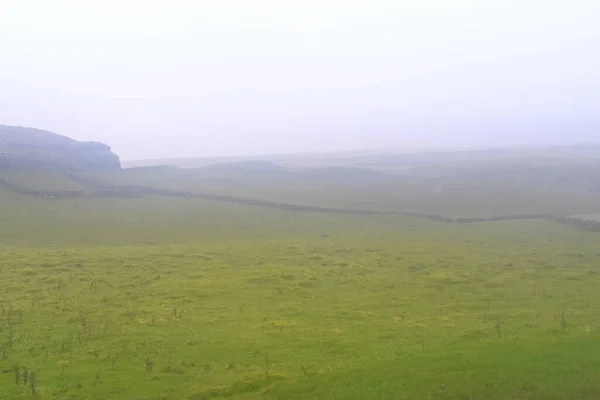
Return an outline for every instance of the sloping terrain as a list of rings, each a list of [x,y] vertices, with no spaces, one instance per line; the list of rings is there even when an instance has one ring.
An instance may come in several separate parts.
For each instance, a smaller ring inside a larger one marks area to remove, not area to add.
[[[542,220],[456,225],[398,216],[357,216],[292,212],[209,201],[154,196],[128,200],[114,198],[50,201],[28,197],[0,215],[0,399],[178,400],[208,399],[457,399],[597,399],[600,391],[597,373],[600,332],[597,234]]]
[[[87,153],[74,151],[77,147],[86,145],[52,133],[22,128],[2,127],[4,149],[11,149],[0,172],[1,184],[5,190],[48,199],[99,197],[134,198],[145,196],[181,197],[298,211],[371,214],[392,213],[425,217],[447,222],[475,222],[489,219],[540,218],[555,215],[589,214],[600,211],[600,159],[593,150],[573,148],[505,150],[419,154],[381,155],[379,159],[374,155],[331,160],[332,165],[313,167],[291,167],[271,161],[257,159],[224,162],[186,169],[168,165],[125,169],[117,168],[118,157],[114,156],[113,161],[103,164],[102,160],[111,159],[110,152],[94,158]],[[41,168],[49,162],[52,168]]]
[[[366,168],[348,167],[302,168],[280,168],[265,172],[243,172],[232,168],[225,172],[221,169],[217,172],[209,168],[189,169],[165,168],[142,168],[126,169],[116,174],[92,174],[95,180],[127,185],[142,185],[171,190],[203,193],[272,202],[338,208],[368,209],[401,212],[414,212],[452,217],[491,217],[527,214],[582,214],[600,211],[600,193],[596,188],[600,169],[590,165],[581,165],[576,161],[569,160],[558,166],[548,167],[533,166],[525,167],[512,163],[487,169],[472,167],[444,175],[386,173]]]
[[[184,170],[170,166],[116,170],[67,171],[63,169],[8,168],[2,171],[11,184],[0,184],[0,399],[176,400],[259,399],[599,399],[600,392],[597,376],[600,338],[598,234],[542,218],[455,224],[397,214],[416,209],[427,216],[508,215],[558,210],[581,214],[598,210],[598,194],[593,190],[594,170],[567,159],[565,168],[509,167],[456,166],[455,161],[416,173],[394,173],[352,165],[291,167],[276,163],[246,162]],[[336,209],[353,208],[399,210],[387,215],[339,213]],[[77,191],[77,197],[47,197],[47,193]],[[565,172],[567,179],[555,179],[557,172]]]
[[[90,170],[120,170],[120,161],[118,156],[112,152],[109,146],[98,142],[79,142],[67,137],[50,132],[31,128],[0,125],[0,171],[4,169],[64,169],[81,171]]]

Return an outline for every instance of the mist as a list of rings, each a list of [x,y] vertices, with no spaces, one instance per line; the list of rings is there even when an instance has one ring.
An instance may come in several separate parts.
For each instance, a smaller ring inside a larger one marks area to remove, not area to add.
[[[49,130],[78,139],[106,142],[124,159],[238,155],[369,149],[469,147],[600,142],[600,3],[594,0],[556,1],[527,0],[515,1],[448,0],[294,1],[241,0],[195,1],[44,1],[22,0],[0,5],[0,124],[20,125]]]

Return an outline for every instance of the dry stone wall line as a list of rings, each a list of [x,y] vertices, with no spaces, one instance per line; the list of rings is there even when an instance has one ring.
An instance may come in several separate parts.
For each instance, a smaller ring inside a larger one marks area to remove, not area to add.
[[[557,222],[571,225],[581,229],[584,229],[590,231],[600,232],[600,221],[593,219],[587,219],[581,216],[567,216],[561,215],[563,216],[554,216],[552,219]]]
[[[232,196],[198,192],[176,191],[166,189],[135,185],[123,186],[96,181],[70,172],[67,176],[73,181],[93,187],[98,189],[88,196],[81,190],[48,191],[37,189],[23,188],[11,182],[8,178],[0,176],[0,184],[7,189],[17,193],[47,199],[59,199],[92,197],[113,198],[137,198],[149,195],[194,199],[200,199],[252,206],[278,209],[288,211],[357,215],[397,215],[421,218],[438,222],[462,224],[501,221],[529,219],[547,219],[570,224],[589,230],[600,231],[600,221],[586,220],[581,218],[552,214],[526,214],[484,217],[459,217],[455,218],[439,215],[408,211],[387,211],[368,209],[351,209],[292,204],[236,197]]]
[[[0,185],[4,186],[8,190],[10,190],[19,194],[31,196],[48,199],[55,199],[78,198],[85,197],[85,193],[82,191],[73,189],[69,189],[61,191],[48,191],[36,188],[24,188],[13,183],[9,179],[5,177],[0,177]]]
[[[145,186],[120,186],[96,181],[70,172],[69,176],[74,181],[115,193],[131,193],[131,197],[147,195],[158,195],[174,197],[196,198],[246,205],[281,209],[291,211],[312,212],[363,215],[399,215],[417,217],[439,222],[454,223],[471,223],[526,219],[539,219],[552,218],[554,214],[538,213],[485,217],[461,217],[455,218],[439,215],[408,211],[387,211],[368,209],[355,209],[337,208],[292,204],[236,197],[232,196],[198,192],[175,191]]]

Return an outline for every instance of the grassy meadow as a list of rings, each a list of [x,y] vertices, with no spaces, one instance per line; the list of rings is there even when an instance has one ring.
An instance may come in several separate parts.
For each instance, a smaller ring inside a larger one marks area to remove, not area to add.
[[[47,200],[19,195],[0,188],[0,399],[133,399],[137,400],[286,399],[600,399],[600,234],[546,220],[525,220],[464,224],[449,224],[399,216],[376,216],[294,212],[193,199],[152,196],[130,199],[94,198]],[[379,208],[377,193],[394,193],[393,188],[382,184],[378,192],[354,188],[360,201],[335,187],[318,186],[321,198],[305,192],[297,196],[272,182],[270,194],[278,191],[297,204],[322,204],[325,197],[335,205],[354,204]],[[468,204],[470,192],[457,192],[455,197],[425,197],[395,190],[428,210],[453,214],[461,202]],[[520,197],[489,196],[491,205],[501,213],[532,203],[530,190]],[[594,212],[596,196],[582,194],[577,201],[547,198],[546,208],[575,204],[573,212]],[[242,197],[252,192],[234,191],[224,182],[220,187]],[[164,187],[184,185],[184,181],[163,180]],[[544,195],[535,198],[541,205]]]
[[[600,192],[591,192],[581,185],[566,186],[565,184],[516,173],[507,177],[461,175],[445,177],[394,174],[356,168],[325,168],[307,172],[303,170],[279,170],[254,172],[189,170],[166,169],[126,170],[120,174],[99,174],[93,178],[103,182],[113,182],[124,185],[138,184],[174,190],[201,192],[294,204],[390,211],[409,211],[453,217],[487,217],[520,214],[547,213],[586,214],[600,211]]]

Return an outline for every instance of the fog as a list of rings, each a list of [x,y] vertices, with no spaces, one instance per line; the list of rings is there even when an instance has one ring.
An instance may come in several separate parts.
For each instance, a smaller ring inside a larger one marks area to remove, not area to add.
[[[56,132],[81,140],[106,141],[124,159],[403,148],[429,148],[599,142],[600,134],[600,3],[596,0],[502,0],[304,0],[86,1],[8,0],[0,3],[0,124],[31,126]]]

